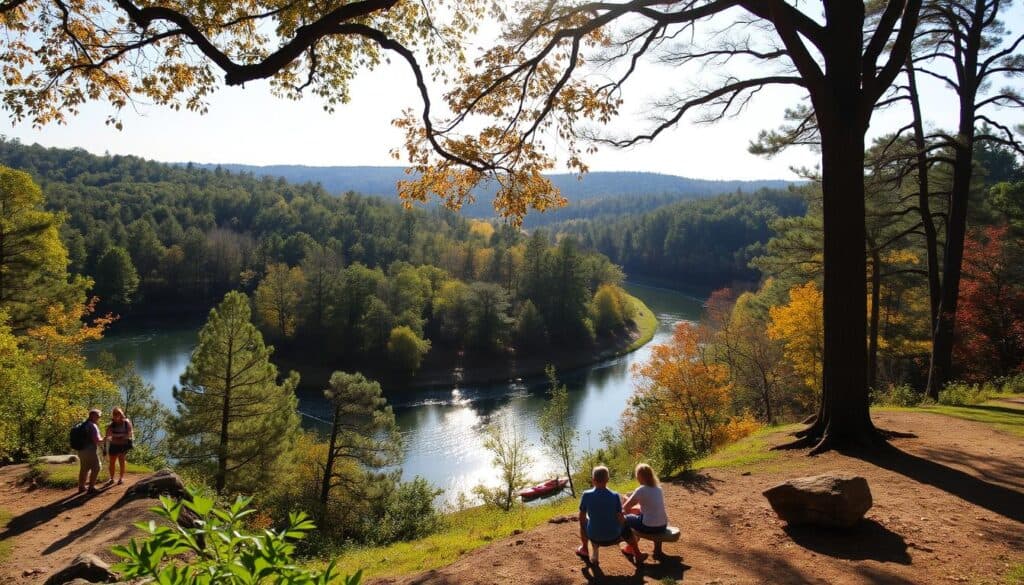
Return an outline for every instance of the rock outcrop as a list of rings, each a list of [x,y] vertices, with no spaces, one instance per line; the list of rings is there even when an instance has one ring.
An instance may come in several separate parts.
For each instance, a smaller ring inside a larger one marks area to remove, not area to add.
[[[55,455],[41,456],[36,459],[36,462],[44,464],[75,464],[79,460],[77,455],[69,454],[67,455]]]
[[[192,500],[179,476],[168,469],[163,469],[138,481],[128,489],[122,497],[122,500],[127,500],[141,498],[156,498],[163,494],[179,499]]]
[[[109,565],[94,554],[84,553],[78,556],[68,565],[51,576],[45,581],[44,585],[67,585],[71,583],[112,583],[117,581],[117,577],[110,569]]]
[[[866,479],[862,477],[843,475],[820,475],[793,479],[782,483],[763,492],[775,512],[788,523],[794,525],[814,525],[846,528],[854,526],[861,520],[872,505],[872,496]]]

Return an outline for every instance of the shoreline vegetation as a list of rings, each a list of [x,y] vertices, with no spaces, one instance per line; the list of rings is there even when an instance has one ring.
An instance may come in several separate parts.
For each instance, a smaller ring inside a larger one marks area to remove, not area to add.
[[[387,389],[410,390],[423,390],[470,385],[484,385],[544,377],[546,366],[553,365],[559,372],[568,372],[636,351],[651,341],[657,331],[658,321],[652,310],[639,298],[625,292],[623,296],[635,312],[632,324],[619,332],[600,336],[592,343],[566,349],[552,347],[548,351],[516,356],[515,352],[499,355],[463,355],[451,348],[435,347],[426,355],[419,370],[411,377],[388,368],[388,361],[372,363],[367,367],[359,368],[364,374],[378,381]],[[314,363],[307,363],[294,354],[276,351],[272,359],[282,373],[291,370],[299,372],[301,376],[300,386],[307,389],[325,387],[332,372],[339,369],[345,369],[344,365],[314,358]]]

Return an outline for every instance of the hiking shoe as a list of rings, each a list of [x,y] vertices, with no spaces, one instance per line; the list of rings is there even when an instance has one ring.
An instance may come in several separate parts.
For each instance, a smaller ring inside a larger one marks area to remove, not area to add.
[[[629,557],[637,564],[642,564],[648,557],[647,553],[642,553],[632,546],[627,544],[622,546],[620,550],[625,556]]]
[[[94,487],[90,487],[86,492],[87,494],[91,495],[100,493],[100,490],[99,490]]]
[[[116,483],[118,485],[122,485],[124,480],[123,481],[123,477],[122,479],[118,479]]]

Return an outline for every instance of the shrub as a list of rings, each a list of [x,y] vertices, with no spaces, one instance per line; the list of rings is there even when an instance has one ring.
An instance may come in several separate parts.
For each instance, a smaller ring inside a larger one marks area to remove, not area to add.
[[[316,527],[303,513],[291,513],[287,528],[280,531],[266,530],[253,534],[245,528],[246,518],[255,512],[249,506],[250,498],[239,497],[228,509],[215,508],[213,499],[203,497],[193,490],[191,503],[161,496],[161,506],[154,508],[154,512],[170,522],[170,526],[139,522],[136,526],[149,534],[148,538],[140,542],[133,538],[129,544],[112,547],[113,553],[125,559],[113,568],[125,579],[151,579],[162,585],[249,585],[287,583],[295,585],[327,585],[331,583],[358,585],[362,573],[342,577],[336,573],[333,560],[323,572],[301,568],[293,561],[294,541],[302,539]],[[179,516],[186,508],[198,516],[197,528],[186,528],[178,525]],[[168,558],[181,555],[189,555],[189,563],[166,562]]]
[[[1000,387],[1000,392],[1003,393],[1015,394],[1024,393],[1024,374],[1017,374],[1017,375],[1002,377],[992,381]]]
[[[938,404],[958,406],[979,404],[988,400],[993,393],[991,384],[979,385],[975,384],[971,385],[961,382],[953,382],[939,392]]]
[[[655,436],[655,442],[653,455],[658,465],[660,474],[667,476],[678,470],[687,471],[691,469],[697,457],[697,453],[687,435],[678,426],[665,426]]]
[[[422,477],[417,476],[413,481],[400,483],[387,499],[385,512],[378,530],[378,542],[385,543],[419,539],[435,532],[442,526],[442,517],[433,504],[435,498],[444,491],[437,489]]]
[[[715,429],[713,435],[712,444],[715,449],[735,442],[752,434],[762,428],[762,423],[755,419],[748,411],[740,416],[730,417],[726,424]]]
[[[890,386],[886,391],[873,393],[872,398],[874,404],[882,406],[905,407],[911,407],[920,405],[925,397],[923,393],[916,392],[912,387],[906,384]]]

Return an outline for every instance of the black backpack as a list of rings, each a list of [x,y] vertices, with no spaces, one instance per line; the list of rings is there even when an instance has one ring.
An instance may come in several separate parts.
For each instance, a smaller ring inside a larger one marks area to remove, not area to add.
[[[72,427],[69,436],[69,441],[71,449],[77,451],[81,450],[86,447],[89,442],[89,430],[88,426],[92,423],[88,420],[85,420]]]

